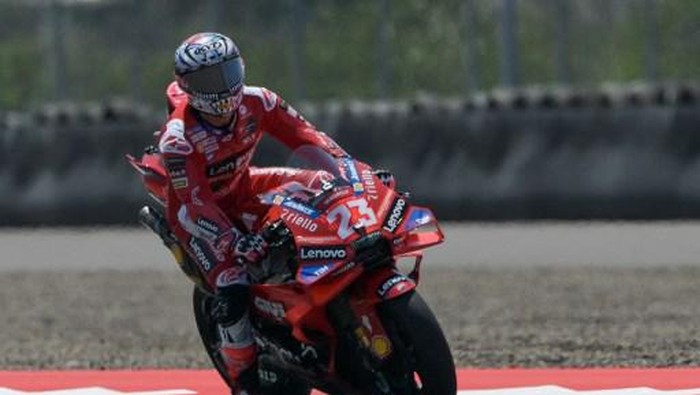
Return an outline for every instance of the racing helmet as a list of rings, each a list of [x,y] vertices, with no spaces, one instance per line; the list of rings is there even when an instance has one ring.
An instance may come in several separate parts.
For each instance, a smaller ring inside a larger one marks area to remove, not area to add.
[[[238,48],[230,38],[220,33],[208,32],[194,34],[187,39],[176,49],[174,63],[174,74],[178,85],[188,96],[190,106],[202,112],[213,115],[223,115],[231,113],[237,109],[243,98],[244,74],[244,64]]]

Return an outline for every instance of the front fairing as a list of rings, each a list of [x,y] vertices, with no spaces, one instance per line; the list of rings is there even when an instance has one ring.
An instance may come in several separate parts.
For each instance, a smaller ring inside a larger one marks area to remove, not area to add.
[[[323,164],[316,168],[323,176],[317,185],[309,186],[291,182],[260,195],[261,202],[270,206],[267,216],[267,222],[282,221],[289,228],[293,236],[298,266],[295,279],[299,284],[310,285],[349,271],[362,263],[357,255],[361,242],[370,236],[380,238],[390,246],[390,256],[419,255],[422,249],[441,243],[444,237],[433,213],[429,209],[413,205],[408,198],[381,183],[368,165],[350,158],[323,158],[315,162]],[[329,162],[335,166],[335,170],[329,168]]]

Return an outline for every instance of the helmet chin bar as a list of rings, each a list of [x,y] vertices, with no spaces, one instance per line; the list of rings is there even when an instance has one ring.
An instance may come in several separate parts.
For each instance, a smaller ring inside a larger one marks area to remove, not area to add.
[[[237,110],[241,103],[243,98],[243,89],[241,88],[236,94],[220,99],[205,98],[190,94],[189,97],[189,105],[201,112],[215,116],[221,116],[233,113]]]

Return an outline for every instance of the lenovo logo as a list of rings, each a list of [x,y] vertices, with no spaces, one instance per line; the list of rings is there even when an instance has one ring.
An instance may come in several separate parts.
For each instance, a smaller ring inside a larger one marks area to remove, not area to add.
[[[341,260],[347,258],[347,253],[344,247],[340,246],[338,247],[302,247],[300,251],[300,258],[303,260]]]
[[[190,240],[189,245],[192,251],[196,257],[199,263],[206,272],[210,271],[214,266],[211,260],[208,255],[203,248],[193,236]]]
[[[390,208],[390,213],[383,226],[387,231],[394,232],[398,227],[403,219],[405,214],[406,204],[406,200],[401,198],[397,198],[394,203],[391,209]]]

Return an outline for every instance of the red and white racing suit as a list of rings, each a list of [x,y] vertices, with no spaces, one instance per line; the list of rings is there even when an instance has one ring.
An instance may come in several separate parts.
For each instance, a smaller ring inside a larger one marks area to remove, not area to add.
[[[186,94],[173,82],[168,88],[167,92],[171,113],[161,130],[159,145],[170,178],[166,217],[173,232],[198,265],[209,286],[215,290],[236,284],[248,285],[245,269],[234,263],[232,248],[241,234],[256,231],[268,208],[258,201],[257,195],[289,181],[297,181],[305,185],[317,182],[320,172],[281,167],[271,168],[257,168],[249,166],[255,150],[265,131],[291,149],[307,145],[317,146],[335,157],[348,156],[332,139],[316,129],[275,93],[260,87],[245,87],[243,100],[229,126],[222,128],[215,128],[203,120],[197,112],[188,105]],[[222,328],[222,353],[227,361],[230,376],[233,380],[255,361],[255,348],[246,314],[242,320],[229,328]]]

